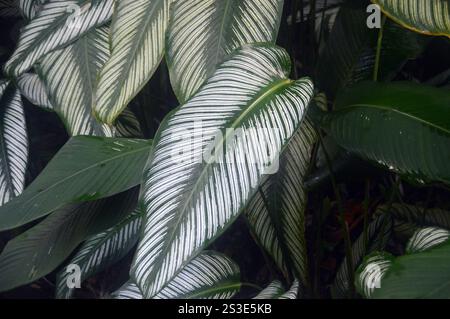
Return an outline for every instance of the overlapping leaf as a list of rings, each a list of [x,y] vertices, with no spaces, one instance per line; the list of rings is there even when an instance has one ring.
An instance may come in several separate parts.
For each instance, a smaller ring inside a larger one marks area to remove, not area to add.
[[[170,114],[162,124],[156,137],[157,145],[152,153],[148,168],[145,173],[142,198],[146,209],[144,233],[137,250],[132,271],[132,277],[146,297],[153,297],[169,282],[209,243],[220,234],[233,222],[255,192],[264,174],[276,172],[274,165],[280,152],[302,123],[314,87],[309,79],[294,81],[287,78],[290,72],[290,60],[286,51],[271,45],[255,45],[245,47],[236,52],[223,63],[205,85],[189,102]]]
[[[78,136],[71,139],[57,154],[40,174],[21,195],[0,208],[0,230],[12,229],[44,216],[65,204],[89,201],[110,196],[136,186],[140,182],[143,169],[152,145],[151,141],[127,139]]]
[[[22,102],[19,91],[6,81],[0,79],[0,206],[6,203],[16,196],[22,193],[24,188],[26,171],[28,160],[28,138],[24,112]]]
[[[299,281],[295,279],[289,290],[286,292],[283,286],[277,279],[271,283],[256,296],[252,299],[297,299],[299,290]]]
[[[37,74],[31,73],[26,73],[17,79],[17,83],[21,94],[28,99],[31,103],[41,107],[52,111],[53,107],[48,97],[45,86]]]
[[[410,239],[406,247],[406,253],[410,254],[415,253],[422,252],[447,241],[450,237],[450,231],[443,229],[435,227],[428,227],[417,230]]]
[[[101,67],[105,64],[109,56],[109,28],[105,25],[104,27],[92,30],[72,44],[62,49],[47,54],[42,60],[38,68],[40,75],[46,86],[49,93],[49,97],[55,110],[63,121],[69,134],[73,136],[82,135],[113,136],[113,134],[108,126],[99,124],[92,114],[92,107],[97,78]]]
[[[240,1],[228,0],[188,0],[186,1],[174,1],[172,5],[171,14],[167,37],[167,58],[172,86],[180,103],[185,103],[214,72],[225,56],[244,44],[260,42],[270,42],[275,43],[277,37],[284,0],[244,0]]]
[[[281,270],[301,279],[303,286],[307,284],[308,271],[307,266],[307,258],[305,236],[305,223],[304,212],[306,204],[306,193],[303,183],[304,178],[308,170],[313,146],[316,140],[316,134],[310,122],[305,120],[300,129],[291,140],[280,158],[280,168],[276,175],[272,175],[264,182],[247,207],[246,210],[249,223],[259,242],[267,250]]]
[[[67,264],[74,264],[79,266],[81,271],[81,282],[94,275],[100,271],[112,265],[124,257],[133,247],[136,243],[138,239],[142,216],[142,211],[139,209],[130,214],[124,219],[112,227],[87,239],[76,253]],[[57,281],[56,298],[71,298],[74,292],[74,288],[69,288],[67,284],[68,277],[71,273],[64,269],[57,275]]]
[[[52,0],[44,3],[31,22],[25,26],[21,33],[17,48],[8,62],[5,67],[6,73],[11,76],[18,76],[30,69],[36,62],[46,54],[54,50],[69,44],[83,35],[92,28],[106,23],[111,18],[114,0]]]
[[[116,2],[115,12],[111,26],[111,56],[101,71],[94,106],[94,111],[98,119],[111,125],[132,99],[148,81],[153,74],[163,56],[164,50],[164,38],[168,21],[170,0],[122,0]]]

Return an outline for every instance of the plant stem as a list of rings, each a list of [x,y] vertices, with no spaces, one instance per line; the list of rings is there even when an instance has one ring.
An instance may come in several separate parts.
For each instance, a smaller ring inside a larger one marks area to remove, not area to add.
[[[347,265],[349,282],[348,281],[350,299],[355,295],[354,279],[353,260],[352,246],[349,229],[347,224],[345,220],[345,212],[343,203],[336,181],[333,171],[332,164],[324,145],[322,135],[319,128],[317,129],[319,140],[322,146],[328,168],[330,172],[330,176],[333,188],[338,205],[339,213],[339,221],[341,225],[342,236],[343,236],[346,253],[346,261]]]
[[[380,29],[378,34],[377,47],[373,75],[373,81],[376,82],[378,81],[379,69],[380,62],[381,56],[382,41],[383,39],[384,26],[386,21],[386,17],[387,16],[383,15]]]

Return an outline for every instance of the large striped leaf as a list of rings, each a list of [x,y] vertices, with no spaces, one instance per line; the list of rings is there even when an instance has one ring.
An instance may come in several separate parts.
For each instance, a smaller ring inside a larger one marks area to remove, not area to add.
[[[28,139],[24,111],[19,91],[6,81],[1,80],[0,83],[0,206],[4,204],[23,191],[25,182],[25,176],[28,160]]]
[[[105,26],[104,27],[92,30],[72,44],[62,49],[58,50],[46,55],[41,61],[39,65],[38,71],[48,90],[50,99],[55,110],[63,121],[69,134],[73,136],[80,135],[112,136],[112,133],[108,126],[99,124],[92,115],[92,99],[94,94],[98,73],[109,57],[109,28]]]
[[[392,225],[391,217],[386,214],[380,214],[368,225],[367,236],[367,245],[365,242],[364,234],[361,234],[352,246],[352,255],[353,259],[352,262],[353,272],[360,265],[367,254],[384,249],[391,235]],[[335,279],[331,289],[332,294],[334,298],[343,298],[347,296],[349,291],[349,281],[347,260],[345,257],[337,271]]]
[[[363,297],[367,298],[371,298],[375,290],[380,289],[381,287],[381,280],[385,275],[388,270],[392,265],[394,258],[391,254],[382,252],[374,252],[366,257],[364,261],[359,268],[356,273],[355,280],[355,286],[357,290]]]
[[[252,299],[267,299],[265,300],[272,299],[297,299],[299,290],[299,281],[295,279],[290,289],[286,291],[281,283],[277,279],[271,283],[256,296]]]
[[[89,236],[102,231],[120,221],[136,207],[137,189],[109,198],[82,204],[72,204],[59,209],[35,226],[10,241],[5,248],[0,256],[0,291],[4,291],[32,282],[41,277],[46,275],[58,267],[72,252],[77,246]]]
[[[371,1],[379,5],[385,14],[401,25],[414,31],[429,35],[441,35],[450,37],[450,3],[446,0],[373,0]]]
[[[115,263],[124,257],[133,247],[136,243],[138,239],[141,223],[142,211],[139,209],[130,214],[124,219],[112,227],[87,239],[83,244],[75,255],[66,263],[72,265],[79,265],[81,272],[81,282]],[[71,298],[74,293],[74,288],[69,288],[67,284],[68,277],[71,273],[66,271],[64,267],[57,277],[57,281],[56,298]]]
[[[37,74],[31,73],[26,73],[19,77],[17,81],[17,85],[20,89],[20,93],[30,101],[31,103],[41,107],[48,110],[54,109],[48,97],[45,85],[41,80]]]
[[[432,180],[450,183],[450,127],[450,91],[407,82],[387,83],[364,83],[343,92],[336,102],[336,111],[325,115],[323,119],[323,126],[340,145],[357,154],[389,169],[418,179],[427,181]]]
[[[435,227],[428,227],[417,230],[410,239],[406,247],[406,253],[409,254],[421,252],[427,250],[431,248],[447,241],[450,237],[450,231],[443,229]]]
[[[172,5],[171,14],[167,37],[167,58],[172,86],[180,103],[185,103],[215,71],[217,66],[221,63],[227,54],[245,44],[259,42],[276,42],[284,0],[186,0],[184,1],[175,1]]]
[[[111,28],[111,56],[101,71],[96,96],[94,111],[98,119],[111,125],[119,115],[147,82],[153,74],[163,56],[164,50],[164,37],[168,21],[170,0],[122,0],[117,2]]]
[[[152,298],[157,299],[229,299],[240,290],[240,274],[239,267],[230,259],[224,255],[210,251],[205,251],[200,254],[182,269],[182,271],[160,291],[157,295]],[[118,299],[142,299],[143,295],[137,285],[132,283],[127,283],[113,295]]]
[[[273,258],[279,268],[295,277],[300,278],[303,285],[307,285],[308,274],[305,235],[305,223],[304,212],[306,204],[306,194],[303,181],[308,169],[313,146],[316,140],[316,134],[310,122],[305,120],[301,127],[291,140],[280,158],[280,169],[276,175],[271,176],[261,185],[260,189],[255,195],[246,209],[249,223],[258,240]]]
[[[29,24],[25,26],[21,33],[17,49],[5,66],[6,73],[11,76],[18,76],[28,70],[42,57],[53,50],[57,49],[72,42],[87,32],[92,28],[103,24],[110,20],[112,14],[114,0],[51,0],[42,5],[41,9]]]
[[[18,0],[18,5],[23,15],[26,19],[30,20],[34,18],[36,14],[36,12],[42,9],[42,4],[47,0]]]
[[[48,214],[65,204],[89,201],[109,196],[121,192],[139,184],[144,166],[152,145],[151,141],[114,138],[107,138],[79,136],[69,140],[34,181],[21,195],[0,208],[0,230],[15,228]]]
[[[309,79],[294,81],[287,78],[290,72],[290,60],[286,51],[273,45],[256,45],[245,47],[231,55],[218,69],[203,88],[187,103],[170,114],[162,124],[156,136],[157,143],[150,159],[150,164],[145,172],[142,199],[147,210],[143,236],[138,247],[131,275],[146,297],[153,297],[206,246],[232,223],[257,190],[263,175],[274,172],[274,166],[278,161],[278,154],[300,126],[313,92],[313,85]]]

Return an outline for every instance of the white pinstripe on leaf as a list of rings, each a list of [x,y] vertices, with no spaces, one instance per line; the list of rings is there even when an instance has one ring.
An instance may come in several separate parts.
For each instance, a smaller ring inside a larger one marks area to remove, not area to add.
[[[52,110],[53,108],[47,94],[45,86],[37,74],[31,73],[26,73],[18,78],[17,83],[21,94],[28,99],[31,103],[41,107],[45,109]]]

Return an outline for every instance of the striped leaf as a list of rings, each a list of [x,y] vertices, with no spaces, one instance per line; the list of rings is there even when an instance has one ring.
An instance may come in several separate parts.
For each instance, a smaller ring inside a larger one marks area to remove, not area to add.
[[[26,171],[28,160],[28,138],[24,112],[22,102],[19,91],[6,81],[0,79],[0,206],[4,205],[14,197],[20,195],[24,188]]]
[[[104,66],[100,73],[94,109],[97,118],[103,122],[113,124],[115,120],[128,104],[149,80],[157,68],[164,53],[164,37],[168,21],[170,0],[122,0],[116,2],[115,12],[111,26],[111,57]]]
[[[112,227],[87,239],[76,253],[67,263],[69,265],[79,265],[81,272],[81,281],[83,281],[115,263],[127,255],[136,243],[138,239],[142,216],[142,211],[139,209],[130,214],[124,219]],[[74,293],[74,288],[69,288],[67,284],[70,273],[64,267],[57,277],[56,297],[60,299],[68,299],[72,297]]]
[[[423,85],[406,82],[388,83],[379,83],[367,82],[348,89],[341,93],[335,103],[337,111],[325,114],[322,124],[327,131],[340,145],[348,150],[385,168],[418,180],[422,182],[437,181],[450,183],[450,146],[450,100],[450,91],[443,89],[439,89]]]
[[[44,3],[41,9],[30,23],[24,27],[21,33],[17,48],[10,59],[5,66],[6,73],[11,76],[18,76],[27,71],[41,58],[47,53],[71,43],[83,35],[91,29],[106,23],[111,18],[114,0],[54,0]]]
[[[135,114],[129,109],[125,109],[119,117],[115,126],[117,135],[123,137],[127,137],[142,138],[143,135],[140,123]]]
[[[355,279],[356,283],[356,288],[359,293],[366,298],[371,298],[375,290],[381,288],[381,281],[390,267],[391,267],[394,259],[394,257],[387,253],[375,252],[366,257],[366,258],[356,273]]]
[[[50,99],[54,108],[64,123],[68,132],[71,136],[82,135],[112,136],[113,134],[108,126],[99,124],[92,115],[92,108],[94,92],[97,79],[101,66],[105,64],[109,56],[109,45],[108,41],[109,33],[109,28],[105,26],[104,27],[92,30],[72,44],[62,49],[47,54],[41,61],[38,68],[38,71],[48,90]]]
[[[156,136],[157,145],[151,155],[148,168],[145,172],[142,197],[146,211],[144,234],[139,244],[132,269],[132,277],[147,298],[154,296],[194,257],[233,222],[255,193],[264,175],[275,171],[279,153],[300,126],[313,92],[313,85],[309,79],[294,81],[287,78],[290,72],[290,60],[286,51],[276,46],[262,44],[246,47],[236,52],[225,61],[207,83],[189,102],[170,114],[162,124]]]
[[[78,203],[107,197],[134,187],[140,183],[143,169],[152,145],[152,141],[115,138],[106,138],[81,136],[71,138],[55,156],[36,179],[26,189],[21,195],[0,208],[0,230],[12,229],[44,216],[68,203]]]
[[[41,80],[37,74],[31,73],[26,73],[18,78],[17,83],[19,89],[21,94],[26,98],[33,104],[41,107],[50,110],[54,109],[48,97],[45,85]]]
[[[275,43],[277,37],[284,0],[189,0],[185,1],[173,1],[167,36],[167,58],[172,86],[180,103],[185,103],[215,71],[217,66],[221,63],[227,54],[245,44],[260,42],[270,42]]]
[[[386,214],[380,214],[368,225],[367,238],[367,248],[365,243],[364,234],[361,234],[353,244],[352,249],[352,255],[353,259],[352,264],[354,271],[361,264],[365,256],[375,251],[383,250],[387,244],[392,232],[392,222],[391,217]],[[345,257],[339,268],[338,268],[334,282],[331,288],[332,295],[336,298],[343,298],[348,295],[349,287],[349,280],[347,262]]]
[[[105,230],[117,223],[135,209],[137,200],[137,189],[108,198],[83,204],[71,204],[59,209],[35,226],[8,242],[0,257],[0,291],[5,291],[34,281],[48,274],[58,267],[72,252],[76,247],[88,237]]]
[[[417,32],[428,35],[440,35],[450,37],[450,3],[446,0],[371,0],[375,3],[378,4],[386,15],[403,26]]]
[[[5,18],[13,18],[20,17],[21,15],[20,10],[17,5],[15,0],[0,0],[0,17]]]
[[[428,227],[416,231],[407,244],[406,249],[406,253],[408,254],[421,252],[429,249],[442,243],[447,241],[450,237],[450,231],[443,229],[435,227]]]
[[[299,290],[299,281],[295,279],[290,289],[286,292],[280,281],[276,280],[271,283],[256,296],[252,299],[267,299],[265,300],[272,299],[297,299]]]
[[[26,19],[31,20],[35,17],[37,11],[39,11],[42,7],[42,3],[43,3],[48,0],[41,1],[43,0],[18,0],[18,5],[22,13],[22,14]]]
[[[295,277],[300,278],[303,285],[307,284],[308,273],[305,234],[305,221],[304,212],[306,204],[306,193],[303,183],[304,178],[308,170],[313,146],[316,140],[316,134],[312,125],[309,121],[304,121],[298,132],[294,135],[280,159],[280,168],[277,174],[269,177],[261,186],[259,190],[252,199],[246,210],[249,223],[257,239],[272,257],[280,269],[285,273],[289,273]]]
[[[184,267],[181,272],[168,283],[153,299],[229,299],[240,290],[240,274],[239,267],[230,259],[224,255],[210,251],[205,251],[200,254]],[[143,296],[138,287],[132,283],[127,283],[113,295],[118,299],[142,299]]]

